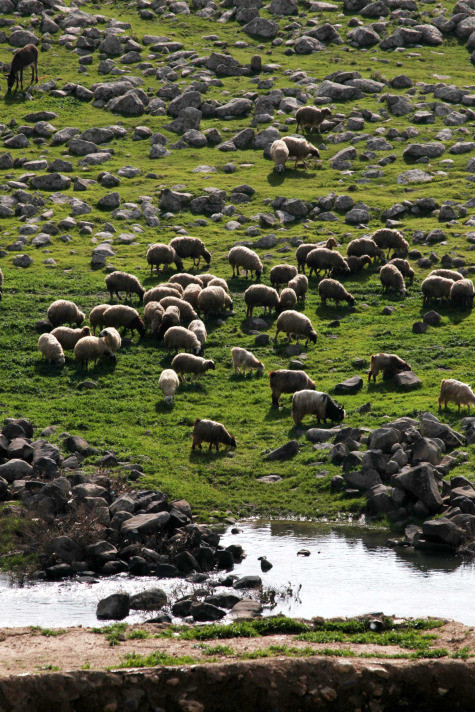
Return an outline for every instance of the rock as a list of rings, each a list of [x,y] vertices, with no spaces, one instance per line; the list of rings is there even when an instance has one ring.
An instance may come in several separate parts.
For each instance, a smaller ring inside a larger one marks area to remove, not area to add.
[[[152,588],[131,596],[130,601],[130,608],[133,610],[142,610],[151,611],[158,610],[168,603],[167,594],[161,588]]]
[[[257,617],[261,612],[263,607],[261,603],[252,599],[243,599],[234,605],[229,614],[235,619],[244,619]]]
[[[438,465],[442,458],[441,448],[430,438],[422,437],[413,444],[412,451],[412,461],[428,462],[433,465]]]
[[[127,617],[130,611],[130,598],[128,593],[115,593],[99,601],[96,611],[96,615],[99,620],[121,620]]]
[[[342,101],[353,100],[362,98],[363,94],[360,89],[329,80],[324,80],[317,88],[317,95],[320,96],[331,97],[329,98],[335,101]]]
[[[190,608],[189,614],[193,616],[194,620],[199,622],[214,621],[222,619],[226,615],[226,611],[223,610],[212,604],[204,602],[201,603],[197,602],[193,602]]]
[[[119,96],[109,102],[108,109],[112,112],[121,114],[125,116],[141,116],[145,110],[145,105],[139,97],[136,91],[130,91],[122,96]]]
[[[52,173],[50,174],[34,176],[30,180],[29,184],[31,188],[38,190],[55,191],[61,191],[66,190],[70,187],[71,181],[71,177],[56,173]]]
[[[363,384],[363,379],[359,376],[353,376],[340,383],[335,386],[334,390],[335,394],[355,394],[362,388]]]
[[[98,204],[97,202],[97,207],[102,210],[113,210],[119,207],[121,202],[120,193],[114,192],[105,195],[99,199]]]
[[[262,587],[262,579],[258,576],[253,575],[249,575],[243,577],[239,579],[233,584],[233,588],[237,590],[246,589],[254,589]]]
[[[343,475],[344,482],[351,488],[355,488],[361,491],[367,491],[383,483],[380,476],[375,470],[366,470],[362,471],[345,472]]]
[[[8,42],[11,46],[21,48],[29,44],[38,45],[39,41],[35,34],[29,31],[17,29],[10,33],[8,40]]]
[[[83,437],[79,436],[69,436],[64,440],[63,444],[66,449],[71,452],[77,452],[86,457],[97,452],[96,448],[93,448]]]
[[[421,379],[417,376],[411,371],[406,371],[395,375],[393,378],[393,382],[395,386],[402,390],[413,390],[421,387],[422,383]]]
[[[451,429],[448,425],[422,417],[421,421],[420,432],[423,437],[432,438],[437,438],[443,441],[447,448],[453,448],[463,445],[463,436]]]
[[[392,477],[391,482],[397,487],[412,494],[423,503],[429,512],[438,512],[442,506],[442,501],[433,472],[433,468],[428,463],[423,463],[414,467],[408,468]]]
[[[349,31],[346,39],[354,45],[361,47],[370,47],[378,44],[381,40],[381,38],[375,30],[368,26],[363,26],[356,28]]]
[[[427,332],[428,328],[428,324],[422,321],[418,321],[412,324],[412,332],[416,334],[423,334]]]
[[[32,475],[33,471],[33,467],[28,463],[21,459],[13,458],[0,466],[0,476],[10,483],[20,479],[24,479],[27,477]]]
[[[445,517],[440,517],[442,518],[425,521],[422,526],[422,532],[425,539],[429,541],[442,541],[454,547],[458,546],[466,539],[466,532],[451,520]]]
[[[146,535],[158,532],[165,528],[170,520],[170,513],[163,511],[158,513],[144,514],[139,514],[128,520],[123,523],[121,529],[121,533],[124,537],[136,529],[140,536],[141,535]]]
[[[242,29],[246,34],[265,39],[274,39],[279,31],[279,25],[275,22],[260,17],[256,17],[243,26]]]
[[[320,42],[315,38],[310,36],[304,35],[297,38],[295,41],[294,47],[296,54],[301,55],[311,54],[312,53],[325,50],[326,49],[325,45]]]
[[[13,260],[13,265],[22,268],[26,268],[30,266],[33,262],[33,260],[29,255],[25,254],[23,254],[16,256]]]
[[[295,440],[291,440],[283,445],[267,454],[264,459],[268,461],[272,461],[279,460],[281,461],[290,459],[296,455],[299,451],[299,443]]]
[[[354,208],[348,212],[345,217],[345,222],[350,225],[354,225],[365,224],[369,223],[371,218],[368,210],[359,208]]]
[[[226,119],[233,119],[248,115],[252,108],[252,103],[249,99],[243,98],[234,98],[216,109],[215,114],[217,118]]]
[[[431,310],[432,311],[426,312],[423,316],[423,322],[431,326],[437,326],[441,323],[441,319],[442,319],[441,315],[435,311]]]

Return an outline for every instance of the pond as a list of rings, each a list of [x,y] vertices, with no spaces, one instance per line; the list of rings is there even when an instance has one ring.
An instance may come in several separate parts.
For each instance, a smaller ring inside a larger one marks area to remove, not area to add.
[[[401,548],[392,549],[385,546],[387,533],[358,528],[327,526],[308,522],[252,521],[239,524],[240,533],[233,535],[230,528],[222,535],[221,543],[226,546],[232,543],[242,545],[248,556],[236,566],[234,573],[240,575],[261,574],[265,587],[275,590],[276,607],[264,613],[282,613],[309,618],[315,616],[351,616],[372,612],[414,617],[432,616],[452,619],[475,626],[475,605],[473,599],[473,589],[475,582],[475,563],[448,556],[424,554]],[[43,627],[94,626],[105,624],[96,620],[95,611],[99,599],[121,590],[133,594],[158,585],[165,590],[173,600],[193,590],[193,585],[177,579],[135,578],[122,575],[87,583],[79,581],[45,582],[13,587],[6,576],[0,576],[0,592],[2,603],[0,614],[0,627],[38,625]],[[269,572],[261,573],[258,557],[264,554],[274,566]],[[146,620],[151,614],[137,613],[125,620],[131,623]],[[308,549],[310,556],[297,556],[299,549]],[[222,573],[212,575],[214,579],[222,577]]]

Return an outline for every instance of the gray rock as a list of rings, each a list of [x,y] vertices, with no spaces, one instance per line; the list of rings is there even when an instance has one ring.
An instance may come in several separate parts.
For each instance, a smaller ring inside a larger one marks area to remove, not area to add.
[[[33,260],[29,255],[25,254],[23,254],[16,256],[13,260],[13,265],[22,268],[26,268],[30,266],[33,262]]]
[[[424,182],[428,182],[432,180],[432,176],[420,169],[412,169],[402,173],[397,176],[397,184],[404,185],[410,183]]]
[[[111,100],[108,105],[108,109],[112,112],[121,114],[125,116],[140,116],[144,113],[145,105],[139,97],[136,91],[130,91],[122,96],[117,97]]]
[[[193,602],[190,608],[190,614],[195,621],[202,622],[219,620],[226,615],[226,611],[223,610],[212,604],[204,602]]]
[[[393,383],[401,390],[413,390],[421,387],[422,383],[421,379],[417,376],[411,371],[406,371],[395,375],[393,379]]]
[[[442,500],[437,486],[437,482],[433,473],[433,469],[429,464],[423,463],[415,467],[407,469],[393,476],[391,481],[398,488],[411,493],[425,505],[429,512],[438,512],[442,505]]]
[[[370,47],[378,44],[381,40],[381,38],[375,30],[368,26],[361,26],[349,31],[347,35],[347,41],[359,47]]]
[[[254,589],[262,587],[262,580],[260,576],[253,575],[249,575],[243,577],[239,579],[233,584],[233,588],[237,590],[248,589]]]
[[[167,525],[170,520],[170,514],[164,511],[163,512],[148,514],[139,514],[128,520],[123,523],[121,529],[121,535],[126,536],[132,531],[137,530],[140,535],[149,535],[160,531]]]
[[[130,609],[130,598],[128,593],[116,593],[99,601],[96,611],[96,615],[99,620],[121,620],[129,615]]]
[[[279,24],[261,17],[257,17],[246,24],[242,28],[245,33],[253,36],[265,39],[274,39],[279,31]]]
[[[33,471],[33,467],[28,463],[21,459],[10,459],[9,461],[1,465],[0,466],[0,476],[8,482],[10,483],[20,479],[24,479],[27,477],[32,475]]]
[[[429,541],[442,541],[454,547],[458,546],[463,542],[466,537],[466,532],[450,519],[442,516],[441,518],[425,521],[422,526],[422,532],[425,539]]]
[[[335,394],[353,394],[357,392],[362,388],[363,384],[363,379],[359,376],[353,376],[340,383],[335,386],[334,390]]]
[[[303,35],[295,40],[294,47],[296,54],[301,55],[305,55],[320,51],[326,49],[324,44],[323,44],[317,39],[307,35]]]
[[[33,189],[51,191],[61,191],[66,190],[70,187],[71,181],[71,177],[56,173],[50,173],[52,174],[41,175],[32,177],[29,184]]]
[[[17,29],[10,33],[8,39],[8,43],[12,46],[21,48],[29,44],[37,45],[39,41],[35,34],[29,31]]]
[[[77,452],[86,457],[97,452],[96,448],[93,448],[83,437],[75,435],[77,436],[67,436],[63,442],[64,447],[70,452]]]
[[[161,588],[152,588],[131,596],[130,601],[130,608],[133,610],[144,610],[149,611],[158,610],[167,604],[168,599],[166,594]]]
[[[421,144],[409,144],[405,149],[403,153],[403,158],[406,160],[416,160],[422,157],[435,158],[439,157],[445,152],[446,148],[444,144],[439,142],[431,142],[433,143]]]
[[[273,461],[277,460],[281,461],[290,459],[296,455],[299,451],[299,445],[297,440],[291,440],[278,448],[272,451],[266,455],[265,460],[269,461]]]

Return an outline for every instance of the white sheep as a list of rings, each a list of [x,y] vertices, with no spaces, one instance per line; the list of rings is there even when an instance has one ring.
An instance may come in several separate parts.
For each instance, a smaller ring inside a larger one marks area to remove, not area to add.
[[[306,139],[289,136],[285,136],[282,140],[287,146],[289,153],[289,158],[295,158],[294,168],[296,169],[299,161],[303,162],[305,170],[307,167],[306,158],[313,156],[316,160],[320,159],[320,154],[317,148],[313,144],[309,143]]]
[[[340,301],[346,301],[349,306],[353,306],[355,302],[354,296],[350,294],[341,283],[333,279],[324,279],[318,283],[318,291],[322,301],[322,305],[326,307],[327,300],[330,299],[335,300],[337,307]]]
[[[382,228],[377,230],[371,237],[378,247],[383,250],[387,249],[389,254],[391,249],[396,250],[398,255],[403,256],[407,255],[409,249],[409,245],[400,232],[397,230],[389,228]]]
[[[455,281],[459,281],[463,279],[463,275],[459,272],[454,270],[444,269],[435,269],[429,273],[428,277],[438,276]]]
[[[137,277],[131,274],[121,271],[114,271],[105,277],[106,286],[110,294],[111,301],[115,292],[118,299],[121,299],[118,291],[125,291],[127,298],[130,299],[133,292],[139,296],[139,302],[142,303],[145,291]]]
[[[197,319],[197,314],[189,302],[177,297],[170,297],[170,296],[161,299],[159,303],[163,306],[165,310],[170,306],[174,306],[178,308],[180,313],[180,320],[182,324],[189,324],[190,321]]]
[[[165,310],[159,302],[155,301],[150,301],[145,305],[144,312],[144,325],[150,329],[152,336],[156,336],[161,326]]]
[[[172,239],[169,244],[175,251],[180,258],[193,258],[193,266],[198,266],[202,257],[205,261],[208,266],[211,260],[211,255],[205,246],[204,242],[199,238],[184,235]]]
[[[397,292],[404,297],[407,293],[403,276],[397,267],[393,264],[387,264],[380,268],[380,278],[383,288],[383,293],[386,292],[393,291]]]
[[[257,307],[264,307],[264,314],[267,310],[278,309],[279,305],[279,296],[276,290],[266,285],[260,284],[254,284],[247,288],[244,294],[244,298],[247,308],[246,317],[252,317],[254,308]]]
[[[461,405],[466,405],[470,413],[470,405],[475,405],[475,395],[469,385],[454,379],[443,379],[441,382],[441,389],[438,401],[439,411],[442,407],[443,402],[446,409],[448,402],[454,402],[458,407],[458,411],[460,412]]]
[[[173,359],[171,365],[182,379],[185,380],[185,374],[190,374],[195,376],[199,379],[201,375],[209,370],[215,370],[215,365],[213,361],[209,359],[205,359],[199,356],[193,354],[183,353],[179,353]]]
[[[188,326],[188,330],[194,333],[198,339],[201,345],[201,351],[202,351],[207,339],[207,333],[205,325],[203,321],[199,319],[197,319],[190,322]]]
[[[143,304],[146,305],[152,301],[159,302],[166,297],[182,297],[184,289],[178,284],[162,284],[148,290],[145,294],[143,300]]]
[[[316,344],[317,338],[317,334],[313,329],[310,319],[303,314],[293,310],[286,310],[281,313],[277,319],[276,326],[276,332],[274,340],[274,343],[277,343],[277,338],[280,331],[286,333],[288,341],[290,341],[292,335],[295,335],[298,343],[300,337],[306,337],[305,347],[307,345],[309,340]]]
[[[228,295],[229,293],[229,287],[225,279],[214,277],[205,284],[202,285],[205,286],[219,286],[224,289],[224,290]]]
[[[60,299],[53,302],[49,307],[47,311],[48,319],[53,326],[54,327],[60,326],[67,323],[71,326],[75,324],[79,327],[84,320],[85,316],[83,312],[82,313],[74,302]]]
[[[289,150],[285,142],[280,139],[273,142],[270,148],[270,156],[274,164],[274,171],[278,173],[283,173],[285,170],[285,164],[289,157]]]
[[[136,329],[142,337],[145,335],[145,326],[140,316],[136,310],[129,306],[121,304],[110,306],[104,312],[102,318],[102,322],[105,327],[111,326],[117,328],[123,327],[123,336],[129,329],[132,334]]]
[[[327,418],[334,422],[339,422],[345,419],[345,412],[344,408],[340,406],[326,393],[306,389],[295,392],[292,398],[292,416],[295,426],[299,426],[305,415],[315,415],[318,424],[322,419],[325,423]]]
[[[275,266],[271,268],[269,275],[270,282],[272,287],[279,290],[280,285],[286,284],[293,278],[297,275],[297,270],[295,266],[287,264],[281,264]]]
[[[324,248],[316,248],[308,253],[306,259],[306,263],[309,268],[309,276],[311,276],[313,272],[317,273],[323,270],[325,275],[327,275],[334,271],[337,271],[345,274],[349,272],[349,268],[345,260],[338,252]]]
[[[75,359],[80,362],[82,367],[88,368],[89,361],[93,361],[94,365],[104,356],[112,358],[115,358],[111,350],[103,338],[92,336],[82,338],[78,341],[74,349]]]
[[[308,289],[308,281],[307,277],[303,274],[298,274],[288,282],[287,287],[293,289],[297,297],[297,300],[305,300]]]
[[[146,256],[147,261],[150,265],[151,269],[151,276],[153,273],[154,266],[158,275],[161,264],[168,267],[170,264],[174,263],[177,269],[181,271],[183,268],[183,264],[173,247],[170,246],[163,243],[155,243],[150,246],[147,251]]]
[[[187,273],[178,273],[171,276],[168,282],[168,285],[179,284],[184,291],[188,285],[193,284],[200,285],[198,286],[203,287],[202,281],[200,277]]]
[[[296,113],[295,116],[297,123],[297,131],[299,131],[301,126],[305,130],[306,127],[312,131],[320,131],[320,126],[327,116],[332,116],[331,108],[327,107],[304,106],[299,108]]]
[[[240,371],[245,375],[247,371],[257,370],[257,374],[261,376],[264,369],[264,364],[259,360],[249,351],[243,348],[237,347],[233,347],[231,350],[233,366],[235,373],[239,373]]]
[[[189,284],[185,289],[183,295],[183,299],[189,303],[194,309],[198,309],[198,299],[199,295],[202,290],[201,286],[197,284]]]
[[[179,386],[179,379],[177,373],[172,369],[166,369],[161,372],[158,384],[164,396],[165,403],[169,405],[173,403],[175,393]]]
[[[90,328],[86,327],[75,329],[63,326],[54,329],[50,332],[59,342],[64,350],[73,350],[77,342],[81,338],[90,335]]]
[[[450,291],[450,301],[452,305],[459,306],[463,309],[471,309],[473,304],[474,294],[474,287],[472,281],[468,279],[465,279],[454,282]]]
[[[232,309],[233,303],[230,297],[221,286],[208,286],[199,293],[198,298],[198,310],[206,315],[219,312],[223,309]]]
[[[439,276],[430,276],[423,280],[421,287],[423,295],[423,302],[425,303],[430,301],[439,299],[441,300],[446,299],[447,301],[450,297],[451,288],[455,281]]]
[[[104,341],[109,348],[112,353],[118,351],[122,344],[120,335],[117,329],[113,327],[107,327],[100,332],[100,336]]]
[[[179,349],[192,352],[198,355],[201,349],[201,345],[196,335],[187,329],[181,326],[174,326],[167,330],[164,337],[164,343],[169,353],[173,348],[177,353]]]
[[[262,264],[257,254],[253,250],[241,245],[232,248],[228,254],[228,260],[232,268],[232,277],[236,276],[239,277],[240,268],[244,269],[246,280],[249,272],[251,273],[255,272],[257,280],[261,277],[263,270]]]
[[[40,336],[38,340],[38,349],[43,356],[48,359],[48,363],[55,363],[56,365],[63,366],[65,362],[65,359],[63,349],[57,338],[50,333],[45,333]]]
[[[290,287],[286,287],[282,292],[280,296],[279,308],[282,310],[293,310],[297,303],[297,296],[294,290]]]
[[[94,335],[96,331],[96,327],[99,327],[99,329],[102,329],[103,323],[103,316],[105,312],[111,305],[109,304],[100,304],[92,309],[89,315],[89,321]]]

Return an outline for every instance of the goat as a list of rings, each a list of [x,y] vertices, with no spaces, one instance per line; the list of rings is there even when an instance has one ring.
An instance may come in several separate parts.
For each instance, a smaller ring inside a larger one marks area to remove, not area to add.
[[[38,50],[36,46],[32,44],[29,44],[17,51],[13,56],[9,74],[7,75],[8,93],[10,93],[16,79],[16,85],[15,90],[18,90],[19,80],[21,84],[21,90],[23,90],[23,70],[31,65],[32,72],[31,83],[35,81],[38,82],[37,64],[38,60]]]

